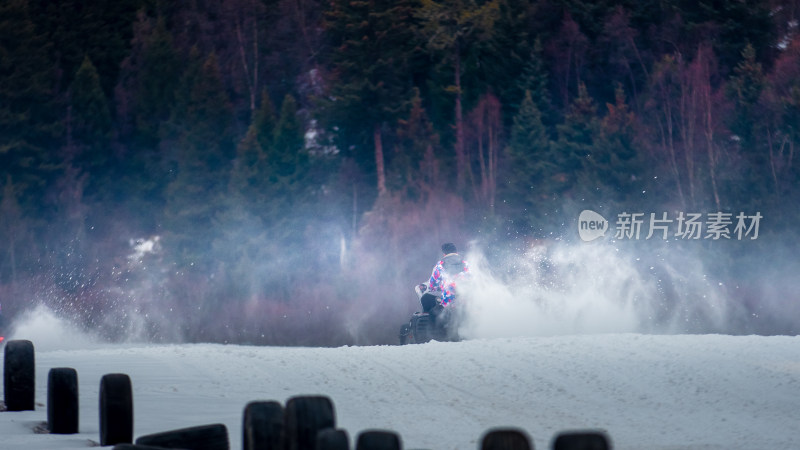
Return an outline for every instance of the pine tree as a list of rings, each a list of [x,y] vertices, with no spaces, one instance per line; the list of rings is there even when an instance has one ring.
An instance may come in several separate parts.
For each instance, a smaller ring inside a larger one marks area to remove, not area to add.
[[[282,103],[280,116],[274,130],[271,150],[266,155],[266,169],[264,174],[269,180],[268,189],[271,196],[262,215],[266,223],[271,224],[274,235],[289,248],[300,244],[302,233],[302,223],[310,205],[312,193],[318,184],[322,184],[322,180],[313,180],[309,178],[310,162],[304,147],[304,134],[302,124],[297,114],[296,103],[292,96],[287,95]]]
[[[530,68],[533,58],[539,58],[539,70],[536,74],[543,73],[541,65],[541,44],[538,39],[533,40],[530,35],[533,29],[530,23],[533,7],[529,0],[499,0],[497,6],[496,20],[488,37],[479,41],[480,56],[478,69],[474,72],[485,79],[485,83],[489,85],[492,92],[496,92],[500,98],[506,120],[506,125],[510,125],[510,119],[514,117],[524,97],[526,90],[531,90],[541,112],[547,111],[539,98],[540,93],[533,86],[520,85],[519,80],[525,78]]]
[[[31,19],[27,0],[12,0],[0,3],[0,89],[0,178],[5,181],[7,175],[11,174],[19,191],[19,201],[23,208],[42,208],[43,188],[51,182],[58,163],[48,149],[55,147],[61,130],[58,124],[61,110],[55,103],[52,89],[55,76],[51,63],[47,57],[48,45],[44,38],[38,34]]]
[[[584,177],[596,186],[588,200],[632,207],[632,203],[645,180],[640,155],[635,144],[635,126],[636,120],[627,103],[622,85],[618,83],[615,93],[615,104],[607,104],[608,113],[601,121],[591,158],[586,160]]]
[[[274,135],[276,124],[275,112],[267,92],[262,92],[260,107],[253,116],[253,120],[245,136],[237,147],[237,154],[229,186],[229,194],[236,202],[245,203],[248,210],[262,210],[269,197],[270,170],[268,166],[268,155],[272,154]]]
[[[419,32],[429,50],[441,60],[443,65],[452,69],[453,83],[445,89],[454,95],[455,157],[456,182],[459,190],[465,188],[469,170],[467,154],[465,146],[464,95],[463,79],[465,62],[474,56],[475,48],[490,40],[494,25],[498,15],[498,0],[479,3],[474,0],[422,0],[420,8],[415,11],[420,23]]]
[[[500,184],[500,204],[504,206],[505,212],[519,229],[526,229],[541,222],[541,218],[550,206],[548,202],[552,199],[563,189],[559,178],[555,176],[557,168],[547,131],[542,122],[542,117],[530,91],[526,90],[517,114],[513,119],[509,142],[506,150],[507,158],[504,171],[506,175]]]
[[[549,89],[549,81],[542,54],[542,47],[540,39],[536,38],[534,46],[529,56],[525,62],[520,79],[516,83],[517,90],[521,93],[520,97],[524,98],[526,92],[530,92],[532,98],[542,117],[542,121],[547,128],[555,127],[556,121],[555,112],[552,105],[552,101]]]
[[[277,124],[277,120],[273,104],[268,93],[265,89],[262,93],[260,106],[253,118],[253,122],[248,130],[248,136],[251,136],[260,147],[265,154],[269,153],[273,147],[274,139],[274,134]]]
[[[722,0],[714,2],[705,0],[697,2],[680,2],[678,10],[682,18],[684,35],[681,40],[686,40],[688,45],[695,46],[701,41],[713,46],[713,53],[718,55],[724,73],[728,73],[737,63],[743,50],[749,45],[753,46],[757,54],[766,54],[777,39],[772,17],[774,12],[768,2],[730,0]]]
[[[175,100],[180,76],[180,61],[174,48],[171,35],[167,29],[163,18],[159,18],[156,24],[148,34],[142,37],[142,52],[133,63],[137,68],[135,85],[133,89],[135,93],[133,111],[136,141],[144,148],[155,148],[162,137],[161,125],[168,120]],[[145,24],[141,23],[139,27],[144,28]]]
[[[235,299],[246,299],[265,294],[265,287],[271,283],[271,274],[254,273],[253,267],[261,262],[277,259],[271,230],[267,224],[272,218],[281,216],[280,207],[288,203],[277,195],[274,185],[275,179],[269,166],[268,155],[272,153],[276,123],[274,108],[267,92],[263,90],[259,107],[254,113],[247,133],[237,147],[237,155],[232,168],[226,197],[222,200],[222,207],[214,218],[215,228],[221,231],[215,236],[212,246],[220,279],[220,288],[225,290],[227,297]],[[253,280],[243,284],[242,280]]]
[[[562,177],[567,182],[564,186],[566,190],[572,191],[578,188],[579,178],[593,156],[595,139],[597,135],[599,124],[596,105],[588,94],[585,84],[579,83],[578,94],[565,117],[565,122],[557,126],[559,137],[555,144],[557,158],[555,162]],[[582,180],[584,189],[592,190],[596,189],[595,180],[587,180]]]
[[[275,296],[288,299],[295,278],[308,275],[304,270],[314,265],[305,259],[308,238],[306,228],[315,222],[314,215],[319,213],[319,208],[315,207],[314,192],[317,186],[324,183],[324,178],[311,178],[310,173],[310,161],[304,146],[304,128],[293,97],[287,94],[282,103],[280,117],[276,120],[269,97],[265,93],[246,136],[238,146],[237,157],[232,173],[228,196],[224,201],[225,208],[216,216],[215,222],[222,233],[214,240],[215,255],[228,266],[224,271],[226,279],[242,279],[252,269],[252,265],[261,261],[277,261],[298,269],[288,273],[272,270],[259,274],[257,279],[242,292],[242,286],[234,287],[234,292]]]
[[[388,174],[388,186],[391,191],[400,194],[402,198],[414,201],[423,200],[434,194],[438,184],[438,173],[436,155],[439,150],[439,137],[427,115],[418,89],[414,89],[414,96],[411,102],[411,110],[407,119],[399,119],[397,134],[398,140],[393,152],[392,161]]]
[[[175,107],[176,93],[183,66],[175,50],[163,17],[155,18],[149,17],[145,10],[141,10],[133,24],[133,35],[130,52],[121,64],[118,83],[114,92],[114,157],[112,167],[107,176],[115,181],[105,188],[103,192],[113,198],[108,201],[118,207],[120,215],[126,211],[137,211],[127,220],[146,233],[154,233],[162,220],[165,187],[174,177],[175,152],[164,149],[175,149],[174,143],[161,145],[162,140],[175,139],[177,134],[169,130],[171,113]]]
[[[87,55],[77,72],[69,89],[69,102],[70,112],[68,125],[71,131],[71,136],[79,147],[83,148],[82,154],[79,160],[87,169],[106,166],[109,150],[109,141],[112,122],[107,100],[101,88],[97,71]]]
[[[25,240],[28,228],[18,201],[17,188],[14,184],[11,175],[7,174],[0,201],[0,233],[3,237],[0,247],[0,284],[17,281],[17,275],[25,254],[21,245]]]
[[[415,49],[415,41],[413,33],[414,21],[412,13],[413,0],[398,1],[381,0],[370,2],[364,1],[334,2],[326,15],[325,26],[333,43],[331,57],[332,69],[334,77],[331,88],[332,101],[326,102],[324,123],[329,130],[336,130],[339,148],[355,158],[357,162],[375,175],[378,195],[386,194],[386,156],[384,152],[385,129],[395,124],[397,119],[406,111],[412,94],[410,79],[404,76]]]
[[[131,24],[135,19],[137,11],[150,6],[148,0],[129,0],[85,2],[78,0],[61,0],[57,2],[43,1],[30,1],[32,13],[37,26],[46,33],[50,46],[52,60],[57,61],[58,67],[63,77],[61,81],[62,89],[70,85],[85,56],[91,59],[97,70],[104,93],[108,96],[112,95],[114,85],[117,81],[120,69],[120,64],[129,51],[133,32]]]
[[[175,145],[177,150],[176,175],[166,188],[167,201],[165,215],[166,221],[165,246],[169,246],[173,257],[182,265],[197,264],[202,267],[211,264],[206,251],[212,240],[208,235],[214,217],[220,210],[227,183],[225,182],[233,155],[232,128],[232,109],[221,81],[216,58],[213,54],[201,61],[195,53],[181,81],[181,87],[178,91],[170,125],[174,140],[167,141],[166,145]]]
[[[275,127],[271,151],[267,153],[268,163],[276,176],[285,177],[295,174],[304,170],[307,160],[307,155],[304,149],[304,128],[297,114],[297,105],[295,100],[292,96],[287,94],[283,100],[279,119]]]

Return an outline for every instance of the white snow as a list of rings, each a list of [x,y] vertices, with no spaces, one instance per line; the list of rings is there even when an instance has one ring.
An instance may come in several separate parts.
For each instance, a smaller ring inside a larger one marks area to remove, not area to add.
[[[134,389],[135,436],[191,426],[223,422],[229,429],[232,450],[241,448],[241,414],[247,402],[255,400],[285,400],[294,395],[323,394],[333,398],[339,427],[348,430],[352,441],[361,430],[379,428],[400,432],[405,448],[450,449],[476,449],[484,432],[499,425],[525,428],[539,449],[549,448],[552,437],[561,430],[606,429],[616,449],[800,449],[800,435],[797,431],[800,403],[800,337],[688,335],[601,334],[481,339],[452,343],[434,342],[422,345],[325,348],[287,348],[211,345],[90,344],[90,338],[62,333],[58,339],[45,339],[55,326],[20,328],[12,338],[30,338],[36,346],[37,411],[0,413],[0,449],[82,449],[99,440],[98,411],[99,380],[105,373],[129,373]],[[50,367],[72,367],[78,370],[80,390],[80,435],[36,435],[31,429],[46,421],[46,380]]]

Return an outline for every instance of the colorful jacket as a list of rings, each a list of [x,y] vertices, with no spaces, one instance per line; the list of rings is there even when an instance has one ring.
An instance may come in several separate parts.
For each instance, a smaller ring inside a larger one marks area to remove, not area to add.
[[[442,290],[442,303],[445,307],[456,297],[456,281],[466,276],[469,272],[469,265],[456,253],[451,253],[443,257],[434,268],[428,284],[430,290]]]

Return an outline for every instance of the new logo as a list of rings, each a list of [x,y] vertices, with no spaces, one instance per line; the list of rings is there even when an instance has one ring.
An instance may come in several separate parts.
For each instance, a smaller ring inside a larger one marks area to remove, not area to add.
[[[608,229],[608,221],[601,215],[591,210],[583,210],[580,214],[578,222],[578,231],[581,239],[586,242],[592,241],[605,235]]]

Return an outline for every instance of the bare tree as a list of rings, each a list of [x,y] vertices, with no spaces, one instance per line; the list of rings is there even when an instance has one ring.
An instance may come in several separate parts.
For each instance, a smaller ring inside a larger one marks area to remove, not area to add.
[[[501,148],[502,120],[501,105],[497,97],[489,93],[482,96],[476,108],[469,114],[468,121],[470,131],[469,135],[470,139],[469,148],[474,150],[471,160],[476,160],[480,173],[480,184],[477,183],[470,167],[469,174],[475,197],[485,206],[489,208],[490,213],[494,213],[497,188],[497,176],[499,153]]]
[[[763,110],[768,113],[768,125],[765,132],[768,149],[770,174],[776,195],[778,199],[794,186],[792,176],[796,176],[797,168],[794,162],[795,150],[800,143],[800,84],[800,40],[800,36],[795,36],[775,63],[774,67],[768,78],[768,87],[762,96],[760,103]]]
[[[554,69],[563,104],[568,105],[572,96],[571,92],[571,86],[578,86],[581,79],[581,72],[589,43],[588,38],[581,32],[579,24],[574,21],[568,12],[563,18],[561,27],[556,36],[552,39],[547,47],[550,55],[554,62]]]
[[[261,55],[259,49],[259,18],[263,16],[263,4],[254,0],[240,0],[235,2],[229,1],[224,3],[230,7],[231,22],[235,32],[237,46],[241,64],[242,76],[246,84],[249,100],[250,112],[254,112],[256,108],[256,99],[260,89],[259,80],[259,62]]]
[[[636,74],[633,66],[637,64],[645,78],[649,78],[649,72],[644,62],[636,40],[639,32],[630,25],[630,13],[621,6],[617,6],[612,14],[610,14],[604,23],[602,41],[607,44],[609,63],[619,66],[629,77],[634,99],[634,104],[638,104],[638,91]]]
[[[678,105],[676,99],[679,90],[678,73],[678,68],[680,64],[680,55],[667,55],[655,66],[651,81],[654,98],[649,106],[653,109],[660,143],[657,154],[661,152],[667,152],[668,164],[674,180],[682,208],[687,206],[683,180],[679,163],[678,146],[676,140],[679,136],[677,130]]]
[[[702,129],[708,162],[708,167],[714,201],[718,211],[721,209],[721,205],[717,180],[717,173],[719,162],[719,157],[715,142],[715,131],[719,126],[716,115],[715,93],[711,83],[711,79],[715,64],[712,49],[706,45],[701,45],[698,49],[696,57],[689,69],[692,75],[692,89],[696,98],[699,119]]]

